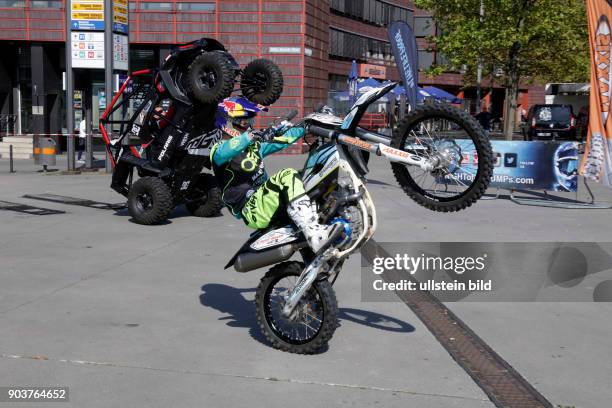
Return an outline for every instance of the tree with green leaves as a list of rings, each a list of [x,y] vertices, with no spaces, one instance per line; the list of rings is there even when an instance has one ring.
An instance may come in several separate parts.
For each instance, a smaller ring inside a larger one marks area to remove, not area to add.
[[[450,70],[466,70],[465,80],[473,81],[480,60],[484,70],[483,75],[495,78],[506,88],[504,133],[507,139],[511,139],[515,122],[519,84],[555,82],[587,82],[589,77],[589,57],[588,34],[585,0],[415,0],[415,5],[431,13],[438,27],[438,35],[430,38],[431,46],[446,57],[445,65],[432,68],[432,74]]]

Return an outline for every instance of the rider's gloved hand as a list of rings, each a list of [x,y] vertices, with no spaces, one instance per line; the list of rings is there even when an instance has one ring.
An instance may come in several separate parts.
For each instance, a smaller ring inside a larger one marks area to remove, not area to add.
[[[255,130],[251,132],[251,134],[253,141],[270,142],[271,142],[276,135],[276,134],[272,129],[268,128],[265,129]]]

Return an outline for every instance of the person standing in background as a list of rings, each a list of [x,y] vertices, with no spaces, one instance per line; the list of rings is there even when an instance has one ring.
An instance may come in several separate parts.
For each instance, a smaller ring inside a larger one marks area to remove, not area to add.
[[[80,122],[78,130],[77,147],[78,157],[77,155],[77,160],[80,161],[83,153],[85,149],[86,143],[87,132],[86,131],[86,122],[84,119]]]
[[[489,137],[490,132],[491,128],[491,121],[492,117],[489,111],[487,106],[484,106],[481,112],[476,115],[475,114],[475,118],[479,123],[485,132],[485,136]]]

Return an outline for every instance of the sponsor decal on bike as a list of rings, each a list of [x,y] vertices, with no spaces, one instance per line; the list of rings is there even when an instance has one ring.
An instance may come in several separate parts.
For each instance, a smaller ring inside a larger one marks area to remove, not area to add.
[[[265,234],[255,242],[251,244],[251,248],[255,250],[259,250],[295,241],[297,237],[294,230],[289,227],[284,227],[269,232]]]
[[[418,161],[422,161],[424,158],[409,153],[404,151],[387,146],[383,144],[379,144],[379,148],[381,153],[392,160],[402,161],[407,160]]]
[[[373,145],[369,143],[364,141],[363,140],[348,136],[343,136],[342,139],[343,142],[368,150],[370,150],[372,146]]]

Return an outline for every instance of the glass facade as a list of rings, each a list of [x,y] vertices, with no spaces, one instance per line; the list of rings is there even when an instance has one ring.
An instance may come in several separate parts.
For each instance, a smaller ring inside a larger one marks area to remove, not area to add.
[[[0,0],[0,8],[21,8],[25,7],[25,0]]]
[[[388,42],[342,31],[334,28],[330,28],[330,56],[337,59],[356,60],[364,62],[368,60],[376,59],[381,60],[389,60],[392,56],[391,48]]]
[[[412,23],[413,11],[407,8],[395,5],[378,0],[331,0],[331,9],[333,13],[339,14],[351,18],[356,19],[379,26],[386,26],[395,21],[403,21]]]

